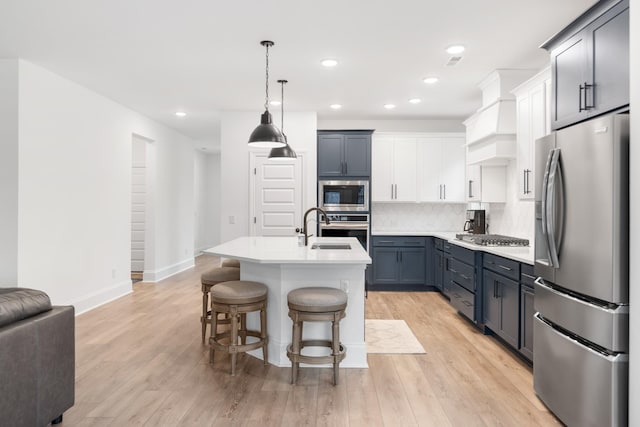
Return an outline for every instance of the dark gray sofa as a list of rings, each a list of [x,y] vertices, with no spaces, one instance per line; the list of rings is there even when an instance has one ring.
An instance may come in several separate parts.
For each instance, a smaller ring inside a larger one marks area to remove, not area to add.
[[[39,291],[23,288],[0,288],[0,426],[45,426],[54,421],[61,422],[62,414],[74,404],[75,357],[74,309],[72,306],[52,306],[47,295]]]

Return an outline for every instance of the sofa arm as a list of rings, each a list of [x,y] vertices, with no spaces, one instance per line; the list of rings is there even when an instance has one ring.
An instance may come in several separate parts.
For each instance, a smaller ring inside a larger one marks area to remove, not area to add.
[[[74,308],[69,306],[60,307],[0,328],[0,405],[0,425],[23,426],[46,426],[74,404],[75,364],[75,351]]]

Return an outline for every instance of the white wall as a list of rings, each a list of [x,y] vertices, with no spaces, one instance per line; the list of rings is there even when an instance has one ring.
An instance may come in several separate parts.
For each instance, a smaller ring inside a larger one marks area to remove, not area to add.
[[[195,212],[196,219],[195,224],[195,236],[194,249],[196,253],[220,243],[220,160],[220,154],[210,154],[196,149],[194,156],[195,163],[194,174]]]
[[[150,161],[153,167],[153,214],[149,226],[149,236],[154,245],[151,263],[150,277],[159,279],[193,265],[194,220],[193,209],[193,149],[189,139],[116,103],[31,63],[19,61],[19,173],[18,282],[20,286],[40,288],[50,295],[54,304],[74,304],[78,313],[129,292],[131,288],[130,269],[131,144],[133,133],[152,140]]]
[[[15,286],[17,282],[18,216],[18,118],[17,114],[18,102],[18,60],[0,60],[0,286]]]
[[[221,123],[221,240],[223,242],[249,234],[249,146],[247,142],[250,134],[259,123],[261,112],[223,112]],[[303,210],[316,205],[317,162],[316,158],[317,136],[317,127],[316,114],[312,112],[285,112],[285,131],[290,145],[298,153],[305,153],[305,159],[303,177]],[[280,123],[279,114],[274,114],[274,123]],[[230,223],[229,217],[234,217],[235,224]],[[253,149],[268,152],[268,149],[257,149]]]
[[[337,119],[318,119],[318,129],[332,130],[353,129],[373,129],[379,132],[465,132],[466,129],[462,123],[463,119],[440,119],[398,120],[378,119],[374,120],[360,119],[341,120]]]
[[[638,167],[640,163],[640,112],[636,111],[631,116],[631,121],[630,174],[630,301],[630,388],[629,405],[630,411],[629,426],[640,426],[640,406],[636,403],[640,401],[640,270],[638,266],[640,262],[640,225],[637,220],[640,216],[640,171]],[[640,0],[630,0],[630,19],[631,41],[630,51],[631,59],[631,86],[630,91],[632,108],[640,105]]]

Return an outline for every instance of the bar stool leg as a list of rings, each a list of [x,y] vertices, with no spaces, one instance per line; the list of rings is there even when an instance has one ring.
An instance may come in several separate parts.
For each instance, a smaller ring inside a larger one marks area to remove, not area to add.
[[[238,317],[237,306],[232,305],[230,310],[231,318],[231,338],[229,350],[231,353],[231,375],[235,377],[236,369],[237,354],[238,336]]]
[[[242,313],[241,315],[240,313],[240,332],[241,342],[243,345],[246,344],[247,329],[246,322],[246,313]]]
[[[338,356],[340,352],[340,343],[339,324],[340,318],[337,313],[334,313],[334,318],[332,322],[332,350],[334,370],[334,386],[338,384],[339,376],[339,369]]]
[[[298,319],[297,313],[294,320],[293,318],[292,343],[292,350],[293,358],[292,363],[291,380],[291,384],[296,384],[297,380],[298,367],[299,365],[298,361],[298,357],[300,353],[300,341],[301,332],[300,334],[301,327],[301,323]]]
[[[261,334],[261,338],[263,341],[262,349],[263,353],[263,360],[265,365],[269,364],[268,363],[268,349],[267,328],[266,307],[266,303],[261,307],[260,314],[260,322],[261,326],[260,328]]]
[[[202,343],[204,344],[205,340],[207,324],[208,299],[208,290],[203,284],[202,289],[202,294],[203,292],[202,301],[203,299],[202,310],[201,322],[202,330]]]
[[[210,340],[210,344],[209,363],[213,365],[214,357],[215,350],[212,342],[216,339],[217,329],[217,324],[218,314],[215,310],[214,306],[212,301],[211,312],[211,327]]]

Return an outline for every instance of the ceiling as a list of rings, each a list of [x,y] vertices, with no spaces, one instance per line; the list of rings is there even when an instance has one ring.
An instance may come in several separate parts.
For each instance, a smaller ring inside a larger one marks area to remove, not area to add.
[[[276,79],[289,79],[285,92],[285,111],[316,111],[319,119],[412,119],[465,118],[479,108],[482,96],[476,84],[496,68],[543,68],[549,56],[537,47],[593,4],[594,0],[452,0],[446,1],[422,0],[326,0],[313,2],[298,0],[257,1],[167,0],[55,0],[0,0],[0,58],[20,58],[31,61],[196,139],[199,146],[214,149],[219,142],[220,111],[260,111],[264,103],[265,59],[261,39],[274,40],[275,46],[270,50],[271,99],[281,98]],[[446,65],[450,56],[444,49],[453,43],[467,46],[462,59],[454,68]],[[336,58],[340,65],[331,69],[320,66],[321,59]],[[426,85],[421,79],[434,74],[441,79],[436,85]],[[382,108],[385,102],[398,105],[393,111]],[[416,106],[407,102],[413,96],[423,100]],[[344,107],[336,112],[328,106],[338,102]],[[174,112],[183,109],[189,115],[179,119]]]

